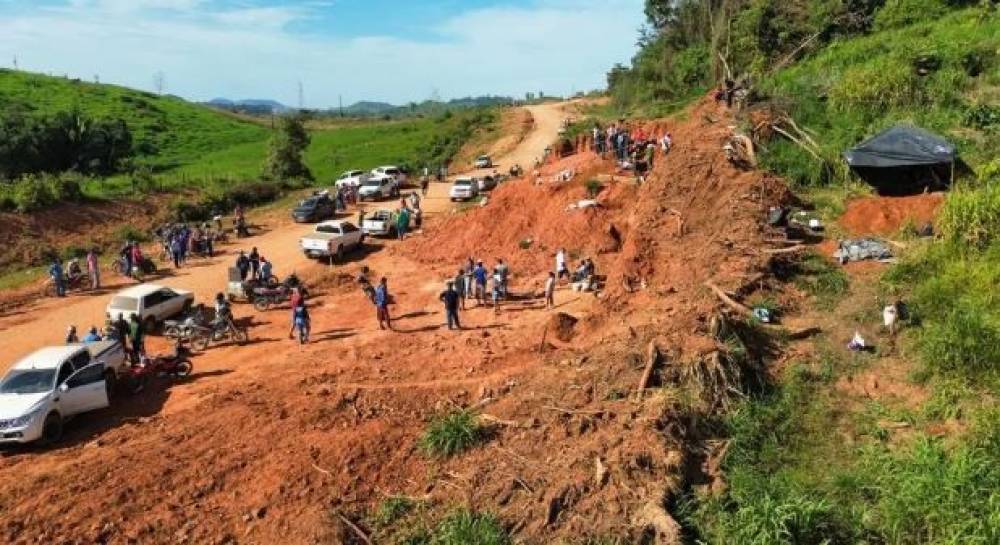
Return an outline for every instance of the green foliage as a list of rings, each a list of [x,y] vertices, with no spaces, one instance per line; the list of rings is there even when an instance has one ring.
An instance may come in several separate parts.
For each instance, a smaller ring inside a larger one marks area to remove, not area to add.
[[[885,5],[876,13],[874,26],[876,30],[883,30],[902,27],[918,22],[932,20],[945,15],[949,9],[949,3],[945,0],[886,0]]]
[[[820,305],[825,308],[832,308],[840,298],[844,296],[849,290],[849,279],[841,268],[818,254],[810,253],[795,267],[793,272],[796,285],[804,291],[817,298]]]
[[[424,452],[431,456],[449,457],[469,449],[482,441],[486,439],[486,430],[479,422],[476,414],[468,410],[457,410],[446,415],[440,416],[433,419],[421,438],[420,445]]]
[[[382,527],[388,527],[409,513],[418,504],[413,499],[403,496],[391,496],[381,502],[373,516],[372,522],[377,526]]]
[[[283,182],[289,180],[301,179],[312,180],[312,174],[303,161],[303,154],[311,142],[311,138],[304,125],[304,119],[300,116],[286,116],[281,118],[279,127],[270,140],[269,151],[264,167],[263,174],[266,179]]]
[[[82,188],[83,177],[73,173],[65,173],[57,175],[44,174],[36,175],[25,175],[11,183],[0,184],[0,209],[13,210],[24,213],[40,210],[61,201],[78,202],[84,199]]]
[[[975,187],[956,187],[949,195],[940,213],[938,224],[941,233],[950,241],[963,243],[981,248],[995,242],[1000,241],[1000,183],[985,183]]]
[[[437,527],[430,543],[434,545],[508,545],[511,540],[497,518],[491,514],[475,512],[463,509],[455,512],[444,519]]]
[[[588,195],[591,199],[595,198],[600,192],[603,188],[603,186],[599,180],[595,179],[590,179],[585,183],[585,187]]]
[[[114,235],[114,239],[123,243],[129,241],[142,243],[150,241],[151,239],[150,233],[139,229],[134,226],[129,224],[125,224],[116,229]]]

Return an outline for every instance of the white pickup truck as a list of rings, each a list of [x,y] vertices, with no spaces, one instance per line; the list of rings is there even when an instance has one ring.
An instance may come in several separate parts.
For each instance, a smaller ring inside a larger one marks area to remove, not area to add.
[[[387,174],[375,175],[364,181],[358,190],[358,199],[362,201],[369,199],[372,200],[378,200],[398,197],[400,193],[400,183],[397,178]]]
[[[83,345],[77,344],[42,348],[15,363],[0,381],[0,444],[25,443],[41,440],[46,443],[57,441],[62,435],[64,422],[76,415],[109,406],[112,391],[120,375],[128,369],[124,349],[118,341],[101,341]]]
[[[366,235],[371,236],[388,237],[397,236],[397,228],[398,214],[388,209],[381,209],[374,212],[370,217],[366,217],[362,224],[362,229]]]
[[[347,251],[363,247],[365,234],[361,229],[347,221],[339,220],[321,222],[315,228],[314,232],[304,237],[300,241],[301,248],[308,258],[333,257],[341,261]]]

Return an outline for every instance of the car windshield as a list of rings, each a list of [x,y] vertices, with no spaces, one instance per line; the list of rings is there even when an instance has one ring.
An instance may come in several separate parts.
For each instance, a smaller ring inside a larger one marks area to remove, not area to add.
[[[392,168],[390,169],[386,169],[385,172],[388,175],[396,175],[400,173],[401,172],[397,169]]]
[[[330,225],[321,225],[316,227],[316,233],[340,234],[340,230],[338,226]]]
[[[54,383],[55,369],[30,369],[28,370],[12,370],[0,383],[0,394],[34,394],[47,392],[51,390]]]
[[[466,180],[456,180],[454,184],[456,186],[469,186],[473,185],[471,180],[464,179]]]
[[[318,204],[318,199],[314,198],[310,198],[302,201],[299,206],[303,208],[309,208],[314,207]]]
[[[134,311],[138,310],[138,300],[132,297],[116,296],[112,298],[110,307],[114,309],[126,311]]]
[[[362,185],[362,187],[379,187],[381,180],[379,179],[372,179],[365,181]]]

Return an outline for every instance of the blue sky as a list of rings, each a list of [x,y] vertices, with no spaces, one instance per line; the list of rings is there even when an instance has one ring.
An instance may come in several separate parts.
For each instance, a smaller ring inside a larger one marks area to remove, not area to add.
[[[196,101],[214,98],[272,98],[296,106],[298,81],[302,82],[306,107],[334,107],[342,95],[345,105],[358,100],[377,100],[395,103],[486,94],[523,96],[526,91],[560,94],[603,87],[605,73],[614,62],[626,62],[634,51],[638,28],[643,23],[642,0],[408,0],[0,0],[0,66],[10,66],[16,56],[21,69],[121,84],[151,90],[155,72],[165,73],[167,91]]]

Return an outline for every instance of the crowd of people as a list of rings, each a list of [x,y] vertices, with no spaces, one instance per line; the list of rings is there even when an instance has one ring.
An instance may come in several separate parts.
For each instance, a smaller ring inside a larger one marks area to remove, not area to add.
[[[214,257],[214,247],[221,231],[217,231],[206,222],[199,226],[192,227],[183,223],[165,225],[154,231],[163,248],[163,252],[173,263],[175,268],[179,268],[186,264],[188,257],[192,255],[208,257]]]

